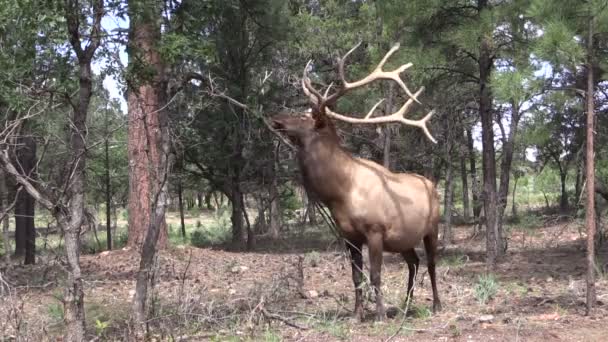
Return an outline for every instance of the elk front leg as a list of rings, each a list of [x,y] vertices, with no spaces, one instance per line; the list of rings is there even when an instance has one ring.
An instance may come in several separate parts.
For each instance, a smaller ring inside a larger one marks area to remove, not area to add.
[[[364,315],[362,296],[363,295],[361,286],[363,273],[362,274],[363,263],[361,251],[362,243],[358,242],[351,241],[347,241],[346,243],[350,252],[351,257],[352,277],[353,282],[355,289],[355,301],[354,316],[361,322],[363,321]]]
[[[368,238],[368,245],[370,264],[370,281],[376,297],[376,312],[378,321],[382,321],[385,317],[385,312],[382,295],[381,286],[381,271],[383,256],[383,238],[381,233],[372,233]]]

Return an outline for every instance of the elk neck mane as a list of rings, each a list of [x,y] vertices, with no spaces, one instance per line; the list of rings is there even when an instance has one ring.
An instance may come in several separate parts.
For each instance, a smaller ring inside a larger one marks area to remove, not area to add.
[[[323,127],[319,128],[312,134],[306,140],[298,150],[298,159],[305,187],[316,195],[322,202],[329,203],[341,200],[341,197],[347,194],[352,183],[351,174],[351,168],[355,161],[351,154],[341,146],[340,139],[332,122],[328,119]]]

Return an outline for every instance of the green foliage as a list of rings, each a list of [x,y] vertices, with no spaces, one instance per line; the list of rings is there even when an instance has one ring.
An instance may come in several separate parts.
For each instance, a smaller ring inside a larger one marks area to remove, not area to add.
[[[319,264],[321,260],[321,255],[316,251],[312,251],[307,253],[306,254],[304,260],[310,267],[317,267]]]
[[[207,247],[213,245],[224,243],[230,240],[232,234],[230,220],[229,211],[225,209],[220,209],[214,217],[214,223],[209,226],[194,230],[190,235],[190,241],[193,246],[200,247]]]
[[[103,321],[103,322],[98,319],[95,320],[95,325],[96,335],[98,336],[102,336],[104,335],[107,328],[109,327],[110,323],[109,321]]]
[[[410,304],[410,309],[414,318],[423,320],[428,319],[432,316],[432,312],[429,307],[423,305],[415,304]]]
[[[128,230],[123,230],[125,231],[118,232],[117,236],[114,237],[114,243],[113,247],[116,249],[122,248],[122,247],[126,246],[126,245],[128,241]]]
[[[494,298],[498,291],[499,286],[493,274],[484,274],[477,277],[477,283],[475,284],[474,291],[475,298],[478,300],[479,304],[484,305],[490,300]]]
[[[48,305],[47,310],[48,314],[54,321],[58,322],[63,321],[64,317],[64,314],[63,305],[59,303],[52,303]]]
[[[281,335],[274,331],[267,328],[262,337],[262,341],[267,342],[281,342],[282,340]]]

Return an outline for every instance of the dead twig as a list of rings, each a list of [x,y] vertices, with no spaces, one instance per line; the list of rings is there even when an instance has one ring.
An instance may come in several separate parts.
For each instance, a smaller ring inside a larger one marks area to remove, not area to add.
[[[308,330],[311,328],[303,326],[297,324],[282,316],[275,313],[272,313],[267,310],[262,306],[260,309],[261,313],[263,314],[266,319],[275,320],[279,321],[291,327],[301,330]]]

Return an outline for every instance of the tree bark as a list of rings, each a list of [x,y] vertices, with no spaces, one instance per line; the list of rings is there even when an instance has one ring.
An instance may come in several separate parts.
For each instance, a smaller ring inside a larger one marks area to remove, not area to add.
[[[187,238],[186,237],[185,214],[184,216],[183,194],[183,189],[182,182],[183,181],[179,180],[178,187],[178,202],[180,218],[181,234],[183,239]]]
[[[160,2],[152,0],[129,0],[128,5],[130,23],[129,38],[129,57],[132,63],[138,67],[133,70],[146,70],[141,74],[130,73],[128,102],[129,116],[128,149],[129,163],[129,245],[141,250],[141,258],[136,282],[132,316],[135,340],[143,340],[147,332],[148,312],[148,289],[154,286],[156,253],[157,249],[166,247],[167,237],[167,229],[165,215],[169,201],[168,188],[169,173],[172,166],[172,157],[170,153],[170,140],[167,114],[165,109],[167,105],[166,96],[167,82],[162,58],[157,45],[161,41],[162,7]]]
[[[471,129],[467,129],[466,132],[468,153],[470,169],[471,177],[472,203],[473,201],[473,216],[474,220],[478,220],[481,214],[482,204],[479,197],[480,193],[480,185],[479,180],[477,175],[476,160],[473,138]]]
[[[447,243],[453,243],[453,237],[452,230],[451,221],[453,202],[453,169],[450,156],[448,151],[447,159],[446,172],[445,188],[444,201],[444,225],[443,240]]]
[[[101,21],[104,14],[104,0],[93,0],[93,12],[92,25],[87,38],[88,43],[84,49],[81,34],[81,21],[82,5],[76,0],[66,1],[65,13],[68,31],[72,48],[76,54],[78,61],[79,91],[77,103],[73,105],[73,112],[70,125],[70,133],[69,142],[71,154],[70,172],[72,179],[67,174],[68,214],[66,218],[59,214],[58,222],[64,221],[61,225],[64,229],[65,251],[67,258],[68,272],[63,301],[66,330],[64,341],[83,341],[85,337],[85,331],[84,288],[79,261],[80,251],[80,231],[85,218],[86,171],[86,157],[87,149],[86,142],[88,129],[86,121],[93,90],[93,78],[91,64],[94,54],[101,43]]]
[[[520,105],[512,101],[511,106],[511,117],[509,131],[507,135],[503,134],[503,149],[501,163],[501,169],[499,190],[498,199],[498,218],[497,218],[500,231],[502,231],[502,224],[508,200],[508,195],[510,184],[510,180],[516,136],[519,124],[520,114]],[[499,240],[501,247],[502,249],[502,240]]]
[[[560,182],[561,186],[560,205],[560,209],[563,213],[564,212],[568,210],[569,202],[566,185],[567,175],[567,170],[562,170],[561,166],[560,168]]]
[[[517,186],[519,178],[520,177],[516,176],[515,175],[514,184],[512,195],[512,215],[514,218],[517,217],[517,209],[516,202],[515,197],[516,199],[516,194]]]
[[[271,168],[270,177],[271,177],[269,193],[270,199],[270,234],[271,238],[275,240],[279,238],[279,235],[281,223],[280,200],[279,192],[278,187],[277,172],[278,156],[278,149],[274,149],[276,150],[275,157],[273,160],[273,164]]]
[[[243,197],[238,185],[233,185],[232,188],[231,198],[232,208],[231,216],[232,230],[232,243],[238,246],[242,245],[244,238],[244,219],[243,215],[244,205],[242,201]]]
[[[0,217],[2,228],[3,245],[6,264],[10,264],[11,245],[9,239],[9,213],[10,209],[8,189],[6,182],[5,172],[0,168],[0,215],[5,215],[2,217]]]
[[[26,191],[20,191],[17,196],[17,200],[15,208],[16,250],[16,255],[25,256],[24,264],[35,264],[35,241],[36,237],[35,224],[35,199]],[[25,136],[18,139],[18,146],[16,149],[16,160],[24,177],[31,179],[35,179],[36,151],[36,141],[31,137]]]
[[[107,250],[112,250],[112,233],[111,224],[112,202],[112,192],[110,172],[110,166],[109,143],[109,126],[108,117],[106,114],[106,124],[105,131],[106,137],[104,142],[105,160],[105,187],[106,221],[106,230]]]
[[[493,100],[490,85],[491,72],[493,68],[492,45],[491,31],[490,33],[482,33],[480,49],[479,64],[479,84],[480,88],[479,99],[479,109],[482,127],[482,138],[483,174],[484,178],[483,187],[484,190],[483,195],[486,229],[486,262],[489,269],[493,270],[496,265],[497,259],[502,253],[501,233],[498,218],[498,209],[496,185],[496,169],[493,124],[493,109],[492,104]],[[478,5],[480,12],[486,9],[487,4],[487,0],[479,0]]]
[[[463,211],[463,217],[465,222],[468,222],[470,219],[470,205],[469,194],[468,177],[467,173],[466,160],[463,152],[460,159],[461,180],[462,184],[462,189]]]
[[[577,202],[581,195],[582,190],[583,176],[583,162],[577,157],[576,177],[575,182],[575,196],[574,198]],[[578,208],[578,201],[577,203],[576,202]]]
[[[161,123],[163,111],[159,109],[165,105],[166,89],[166,80],[164,74],[164,64],[157,46],[161,39],[161,30],[162,10],[157,2],[152,0],[129,0],[130,25],[129,36],[129,53],[130,64],[139,65],[138,70],[146,70],[140,75],[132,75],[129,81],[130,88],[128,95],[128,144],[129,174],[128,219],[129,223],[128,246],[140,250],[148,229],[152,224],[150,215],[153,211],[154,185],[162,181],[156,172],[161,164]],[[158,248],[166,248],[167,238],[167,226],[163,217],[160,224]]]
[[[587,253],[586,257],[587,261],[586,294],[586,312],[589,316],[596,302],[595,275],[595,237],[596,233],[595,218],[595,198],[594,194],[595,190],[594,141],[594,105],[593,54],[594,20],[589,20],[589,28],[587,45],[587,91],[586,95],[587,109],[586,136],[586,166],[587,188],[586,215],[587,247]]]

